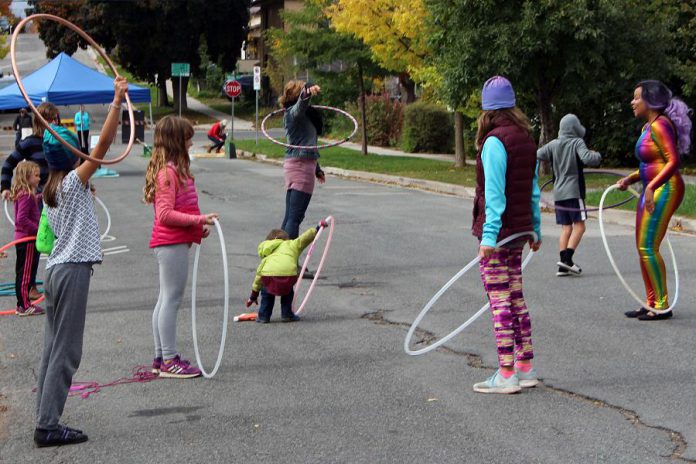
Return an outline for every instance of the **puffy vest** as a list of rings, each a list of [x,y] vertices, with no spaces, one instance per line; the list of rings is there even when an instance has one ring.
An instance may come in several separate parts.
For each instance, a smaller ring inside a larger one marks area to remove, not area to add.
[[[485,211],[485,176],[481,157],[483,145],[488,137],[495,136],[503,143],[507,154],[506,182],[505,186],[506,208],[502,216],[502,225],[498,237],[499,241],[515,233],[533,230],[531,198],[536,165],[536,158],[537,146],[526,130],[516,125],[506,117],[500,117],[494,121],[495,127],[486,136],[477,154],[476,173],[476,186],[474,203],[472,232],[474,236],[481,238],[483,226],[486,220]]]
[[[155,216],[150,245],[151,248],[158,246],[179,244],[184,243],[195,243],[200,244],[202,237],[202,225],[194,225],[186,227],[170,226],[161,224],[158,219],[156,206],[156,202],[154,206],[155,212]],[[169,178],[176,184],[176,192],[174,210],[181,212],[194,215],[201,215],[198,203],[198,198],[193,179],[188,178],[183,186],[179,183],[175,167],[167,165]]]

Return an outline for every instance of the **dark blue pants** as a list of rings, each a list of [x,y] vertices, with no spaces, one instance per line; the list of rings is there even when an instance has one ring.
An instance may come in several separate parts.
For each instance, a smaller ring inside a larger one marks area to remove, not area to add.
[[[214,149],[217,150],[221,149],[224,145],[226,137],[226,136],[221,137],[223,138],[218,139],[213,137],[209,135],[208,137],[211,142],[213,142],[213,146],[210,150]]]
[[[261,292],[261,300],[257,316],[260,319],[269,320],[272,314],[275,301],[275,295],[269,294],[263,286]],[[294,291],[291,289],[290,293],[281,297],[281,316],[284,318],[291,318],[293,315],[292,308],[292,304],[294,296]]]
[[[311,194],[292,189],[288,189],[286,193],[286,205],[285,216],[281,228],[288,234],[290,239],[296,239],[299,235],[299,229],[300,225],[305,218],[305,214],[312,196]]]

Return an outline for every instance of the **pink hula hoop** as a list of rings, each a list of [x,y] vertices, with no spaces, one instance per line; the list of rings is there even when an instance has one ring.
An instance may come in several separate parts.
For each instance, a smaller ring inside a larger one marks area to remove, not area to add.
[[[321,259],[309,288],[299,307],[295,310],[293,309],[294,314],[297,315],[302,312],[313,291],[322,269],[331,244],[334,227],[334,220],[333,216],[328,216],[325,221],[330,223],[329,230],[329,235]],[[294,288],[293,308],[295,308],[295,302],[297,298],[298,292],[301,286],[303,276],[305,272],[314,250],[314,248],[325,227],[321,227],[318,232],[309,248],[296,284]]]
[[[315,150],[327,148],[339,145],[349,141],[354,136],[358,129],[358,122],[352,115],[345,111],[334,107],[317,105],[313,105],[312,108],[327,110],[336,112],[345,116],[353,122],[354,126],[353,132],[346,138],[333,142],[320,145],[306,146],[288,144],[272,138],[268,133],[266,129],[266,124],[267,120],[277,114],[283,113],[287,110],[284,108],[269,113],[262,121],[261,128],[263,135],[275,144],[289,148]]]
[[[7,244],[1,247],[0,248],[0,253],[1,253],[8,249],[17,244],[28,242],[36,240],[36,236],[30,236],[15,240],[14,240]]]
[[[131,130],[128,144],[123,154],[113,159],[109,160],[102,159],[98,160],[90,156],[86,155],[59,136],[50,126],[48,122],[40,115],[28,94],[22,82],[16,61],[16,41],[20,32],[29,21],[36,20],[45,19],[54,21],[74,31],[93,47],[105,61],[116,76],[119,76],[117,69],[102,48],[85,32],[74,24],[64,19],[54,15],[48,14],[35,14],[25,18],[17,24],[12,35],[10,48],[11,64],[16,82],[21,93],[34,115],[51,134],[72,153],[84,160],[106,165],[115,164],[123,160],[131,152],[135,137],[135,125],[133,107],[127,92],[124,94],[128,109]]]

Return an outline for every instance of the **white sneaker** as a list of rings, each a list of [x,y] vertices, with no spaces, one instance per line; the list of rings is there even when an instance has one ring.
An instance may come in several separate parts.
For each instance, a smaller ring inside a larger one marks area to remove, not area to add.
[[[500,370],[497,370],[490,378],[483,382],[477,383],[473,386],[474,391],[481,393],[487,393],[510,394],[521,391],[521,386],[517,374],[513,374],[510,378],[505,378],[500,374]]]
[[[560,261],[556,263],[559,267],[563,268],[576,275],[580,275],[582,273],[582,269],[576,264],[574,264],[571,266],[561,261]]]
[[[533,368],[526,373],[520,370],[516,369],[516,374],[519,380],[519,384],[521,388],[528,388],[535,387],[539,382],[536,370]]]

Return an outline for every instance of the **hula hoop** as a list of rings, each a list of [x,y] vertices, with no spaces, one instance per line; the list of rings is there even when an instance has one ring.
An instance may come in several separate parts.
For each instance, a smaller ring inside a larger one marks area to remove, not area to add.
[[[453,331],[436,342],[420,350],[412,350],[409,348],[412,337],[422,320],[432,307],[439,299],[456,281],[473,267],[478,264],[481,258],[477,256],[452,277],[430,300],[421,311],[416,318],[409,329],[404,342],[404,350],[408,355],[415,356],[424,354],[436,349],[443,345],[453,338],[469,326],[488,309],[491,303],[487,303],[466,321]],[[536,233],[530,231],[514,234],[497,243],[496,248],[500,247],[506,244],[525,236],[532,236],[535,241],[538,239]],[[531,250],[522,263],[522,270],[526,267],[534,254]]]
[[[550,203],[542,198],[540,200],[544,207],[551,208],[562,211],[579,212],[596,212],[600,210],[600,207],[584,208],[572,208],[560,206]],[[597,171],[589,171],[584,174],[591,174],[612,175],[618,177],[623,177],[622,174],[610,171],[595,170]],[[628,203],[634,199],[634,196],[629,196],[626,200],[607,206],[603,209],[615,208]],[[553,179],[550,179],[541,186],[540,192],[543,192],[547,186],[553,184]]]
[[[600,200],[599,221],[600,232],[605,250],[610,263],[620,281],[631,296],[644,308],[648,309],[656,314],[663,314],[671,311],[677,304],[679,296],[679,273],[675,254],[668,234],[665,236],[674,269],[675,279],[675,294],[671,305],[666,309],[657,309],[650,306],[636,294],[626,281],[619,270],[609,247],[604,227],[602,206],[607,195],[613,190],[618,189],[618,185],[613,185],[606,189]],[[637,198],[641,196],[634,190],[631,188],[627,189]]]
[[[97,203],[101,206],[105,213],[107,219],[107,223],[105,232],[104,233],[100,235],[100,240],[104,242],[107,237],[111,227],[111,217],[108,209],[104,203],[99,197],[95,196],[94,198],[96,202]]]
[[[20,32],[28,22],[35,20],[47,19],[58,23],[72,30],[83,38],[104,60],[111,69],[115,76],[120,76],[116,68],[108,56],[98,44],[85,32],[74,24],[64,19],[54,15],[48,14],[34,14],[25,18],[16,25],[11,40],[10,48],[11,64],[15,79],[20,92],[31,109],[34,115],[52,135],[72,153],[84,160],[100,164],[115,164],[123,160],[131,152],[135,137],[135,125],[133,107],[127,92],[125,94],[125,98],[128,110],[130,123],[130,135],[128,144],[123,154],[113,159],[109,160],[103,159],[99,160],[85,154],[67,142],[52,129],[49,124],[38,111],[28,94],[22,82],[16,60],[16,42]]]
[[[36,240],[36,236],[29,236],[23,238],[12,241],[4,246],[0,247],[0,253],[1,253],[8,249],[17,244],[28,242]]]
[[[198,345],[196,315],[196,306],[197,284],[199,263],[200,251],[201,245],[197,245],[194,262],[192,282],[192,331],[195,355],[199,367],[204,377],[211,378],[215,375],[221,364],[224,350],[227,333],[229,305],[229,291],[228,268],[226,248],[221,227],[217,219],[213,219],[219,238],[223,262],[224,296],[223,323],[223,330],[217,359],[213,369],[210,373],[206,372],[202,364]]]
[[[347,137],[338,141],[333,142],[320,145],[307,146],[287,144],[271,137],[266,130],[266,124],[267,120],[275,115],[286,112],[285,108],[278,109],[268,114],[262,121],[261,128],[263,135],[275,144],[289,148],[296,149],[302,149],[315,150],[327,148],[339,145],[349,141],[356,133],[358,129],[358,122],[352,115],[345,111],[335,107],[316,105],[311,107],[318,109],[333,111],[343,115],[350,119],[353,122],[354,126],[353,132]]]
[[[5,214],[8,220],[12,225],[14,228],[15,224],[15,223],[11,216],[9,212],[9,208],[8,206],[9,202],[8,200],[4,200],[4,208]]]
[[[324,220],[330,224],[329,231],[329,235],[320,261],[309,288],[298,309],[292,312],[296,315],[301,314],[314,288],[322,269],[331,244],[334,227],[334,220],[333,216],[329,216]],[[309,248],[298,278],[298,280],[294,288],[293,309],[295,306],[295,301],[302,282],[303,277],[315,246],[325,227],[321,227],[317,233],[312,243]]]

